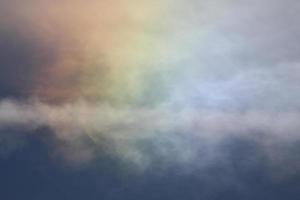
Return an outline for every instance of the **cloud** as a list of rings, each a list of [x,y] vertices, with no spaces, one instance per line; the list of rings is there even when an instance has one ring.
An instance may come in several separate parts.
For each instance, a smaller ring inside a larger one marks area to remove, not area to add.
[[[254,143],[260,154],[266,157],[266,162],[272,170],[281,169],[283,174],[292,174],[297,172],[300,164],[295,160],[296,152],[292,151],[300,140],[299,132],[300,126],[299,122],[300,112],[270,112],[262,111],[232,112],[208,110],[204,111],[199,111],[187,109],[173,110],[168,106],[164,105],[155,108],[135,107],[116,107],[106,104],[92,103],[83,100],[65,105],[49,105],[38,101],[20,102],[8,100],[3,100],[0,105],[0,123],[1,129],[8,127],[21,127],[28,130],[35,130],[40,127],[49,127],[57,139],[56,147],[52,151],[61,154],[65,161],[78,164],[92,162],[97,159],[97,155],[100,150],[121,161],[141,169],[157,166],[180,166],[188,170],[205,169],[212,164],[218,162],[226,162],[226,153],[231,147],[226,145],[227,141],[233,141],[237,138]],[[286,170],[282,167],[288,163],[292,167]]]
[[[295,0],[282,1],[256,0],[247,2],[226,0],[220,1],[163,1],[159,3],[143,1],[113,1],[109,3],[102,1],[92,1],[88,3],[82,0],[71,1],[65,0],[59,3],[51,1],[2,1],[0,3],[0,22],[1,38],[4,42],[0,44],[1,65],[0,74],[0,96],[22,96],[19,100],[6,99],[0,102],[0,128],[19,127],[32,131],[44,127],[49,127],[57,139],[56,151],[63,155],[65,159],[75,162],[91,162],[96,159],[100,149],[122,161],[144,168],[156,165],[179,165],[189,169],[201,168],[221,160],[226,163],[226,153],[230,148],[230,141],[240,138],[254,143],[260,154],[264,155],[271,168],[289,173],[299,172],[299,166],[296,147],[299,140],[299,105],[300,91],[298,39],[299,40],[298,12],[299,3]],[[282,169],[288,164],[290,169]],[[29,100],[38,96],[37,100]]]

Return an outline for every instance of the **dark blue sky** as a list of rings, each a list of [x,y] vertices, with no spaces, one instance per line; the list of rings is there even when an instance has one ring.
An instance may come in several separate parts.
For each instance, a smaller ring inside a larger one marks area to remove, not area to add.
[[[28,199],[32,200],[49,199],[65,200],[98,199],[112,200],[119,199],[144,199],[148,200],[165,199],[202,199],[215,200],[266,199],[299,199],[300,175],[296,174],[282,180],[273,177],[266,165],[265,158],[260,155],[257,145],[253,142],[241,139],[232,139],[224,144],[227,148],[226,156],[227,162],[217,161],[210,167],[206,169],[187,173],[176,167],[163,168],[156,165],[144,172],[136,172],[107,155],[99,155],[96,161],[86,166],[76,167],[66,165],[49,153],[54,146],[55,139],[48,129],[44,128],[32,134],[27,134],[20,130],[9,129],[1,130],[2,137],[1,144],[2,151],[7,141],[17,137],[23,142],[22,147],[2,154],[0,161],[0,187],[1,199]]]

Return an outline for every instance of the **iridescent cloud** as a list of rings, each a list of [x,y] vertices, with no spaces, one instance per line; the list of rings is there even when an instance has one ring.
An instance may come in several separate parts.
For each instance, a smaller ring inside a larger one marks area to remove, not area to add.
[[[269,6],[273,1],[265,0],[263,10],[258,0],[244,3],[227,0],[206,2],[202,1],[164,0],[160,1],[132,0],[91,1],[75,0],[49,1],[51,0],[9,1],[2,0],[0,4],[0,38],[9,38],[3,47],[14,47],[7,54],[8,59],[2,62],[3,72],[12,75],[7,82],[5,75],[0,75],[6,84],[23,92],[19,100],[2,100],[0,107],[0,127],[18,126],[34,129],[44,126],[49,127],[59,139],[73,145],[66,153],[67,157],[76,160],[91,160],[99,147],[105,145],[110,153],[143,166],[147,166],[157,159],[194,165],[208,162],[222,151],[219,144],[233,136],[254,140],[262,146],[262,152],[269,156],[269,161],[282,164],[286,161],[281,155],[277,161],[273,156],[278,153],[277,145],[288,146],[299,140],[298,130],[300,86],[299,67],[298,37],[294,37],[300,32],[295,17],[298,4],[291,0],[285,2],[285,8],[281,4]],[[205,150],[204,162],[197,160],[201,146],[208,146]],[[10,66],[20,74],[16,75],[9,71]],[[285,162],[292,162],[297,168],[299,164],[289,160]],[[12,62],[16,59],[21,59],[20,63]],[[150,149],[146,148],[147,144],[153,145]],[[282,10],[290,11],[282,15]]]

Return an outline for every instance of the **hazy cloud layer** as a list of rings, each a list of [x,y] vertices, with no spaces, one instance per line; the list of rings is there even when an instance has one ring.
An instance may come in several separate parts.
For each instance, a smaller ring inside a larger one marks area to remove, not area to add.
[[[189,171],[204,169],[221,161],[226,163],[226,153],[230,147],[226,143],[240,139],[253,143],[261,156],[265,157],[266,164],[273,170],[277,170],[276,176],[298,173],[299,167],[298,156],[296,148],[299,142],[299,120],[300,114],[296,112],[277,112],[255,111],[240,112],[198,111],[186,109],[176,111],[170,110],[168,106],[162,106],[154,109],[138,108],[119,108],[103,104],[93,104],[82,101],[61,106],[52,106],[38,102],[21,103],[4,99],[0,106],[0,119],[1,129],[12,127],[19,127],[30,132],[42,127],[49,127],[56,136],[57,142],[55,149],[67,162],[83,163],[92,162],[97,159],[98,149],[140,169],[146,169],[151,166],[179,166]],[[14,142],[21,138],[15,137]],[[10,142],[1,137],[4,142]],[[6,144],[7,149],[12,147]],[[289,168],[284,167],[289,164]]]
[[[99,148],[112,156],[143,168],[160,163],[164,165],[179,165],[190,169],[201,168],[222,159],[226,164],[226,150],[230,149],[230,142],[237,138],[252,141],[260,154],[266,157],[266,163],[273,169],[282,169],[283,174],[298,173],[299,168],[297,144],[300,138],[299,132],[300,64],[299,40],[300,30],[298,24],[300,3],[296,0],[278,1],[265,0],[243,1],[224,0],[207,2],[201,1],[165,1],[161,3],[142,1],[125,1],[115,0],[110,3],[103,1],[64,0],[59,2],[47,1],[12,1],[0,0],[0,96],[3,97],[0,106],[0,129],[18,127],[31,132],[42,127],[49,127],[58,140],[56,150],[68,160],[76,162],[84,162],[96,159]],[[1,142],[6,144],[2,152],[11,152],[24,143],[16,137],[9,138],[0,136]]]

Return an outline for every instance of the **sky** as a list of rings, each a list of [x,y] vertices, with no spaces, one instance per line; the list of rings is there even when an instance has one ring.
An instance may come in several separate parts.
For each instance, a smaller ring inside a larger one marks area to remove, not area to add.
[[[59,0],[0,0],[0,199],[51,200],[81,199],[126,200],[142,199],[147,200],[185,199],[194,200],[204,199],[209,200],[297,199],[299,195],[300,179],[300,49],[300,29],[298,25],[300,3],[296,0],[254,0],[250,1],[232,0],[164,0],[158,1],[136,0]]]

